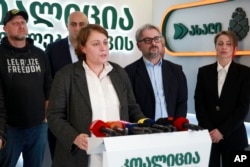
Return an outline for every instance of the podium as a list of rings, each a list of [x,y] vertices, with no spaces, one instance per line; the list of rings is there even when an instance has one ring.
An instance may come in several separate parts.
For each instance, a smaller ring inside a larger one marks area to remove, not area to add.
[[[152,167],[156,166],[163,167],[204,167],[208,166],[210,154],[211,146],[211,140],[209,134],[207,130],[203,130],[199,131],[186,131],[166,133],[159,133],[138,135],[120,136],[113,137],[95,138],[89,138],[89,147],[87,153],[90,154],[96,154],[100,153],[103,154],[103,167]]]

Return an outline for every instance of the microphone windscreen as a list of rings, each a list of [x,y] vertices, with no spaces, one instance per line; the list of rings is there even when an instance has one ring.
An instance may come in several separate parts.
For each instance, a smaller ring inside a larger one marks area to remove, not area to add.
[[[127,135],[128,133],[127,129],[125,127],[124,123],[119,121],[109,121],[105,123],[107,124],[106,125],[110,128],[114,130],[121,135]]]
[[[160,118],[156,120],[156,124],[165,125],[165,126],[168,125],[172,125],[172,122],[170,121],[166,118]]]
[[[173,124],[177,129],[178,131],[182,131],[189,130],[183,126],[185,123],[189,123],[189,120],[184,117],[179,117],[175,119],[173,123]]]
[[[96,120],[94,121],[93,121],[90,127],[90,131],[97,137],[105,137],[106,135],[106,133],[102,132],[102,130],[100,129],[105,128],[108,126],[105,124],[106,123],[100,120]]]
[[[136,123],[125,123],[124,125],[127,130],[128,135],[143,134],[148,134],[152,133],[152,130],[148,127],[142,127],[138,125],[140,124]]]
[[[106,122],[107,127],[112,128],[110,129],[119,128],[124,128],[124,126],[122,122],[116,121],[110,121]]]
[[[155,121],[152,119],[148,118],[145,118],[141,119],[136,123],[140,124],[145,125],[145,126],[155,124]]]

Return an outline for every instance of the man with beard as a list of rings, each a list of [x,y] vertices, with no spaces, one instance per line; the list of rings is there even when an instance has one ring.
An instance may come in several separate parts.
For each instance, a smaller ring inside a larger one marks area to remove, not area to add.
[[[3,19],[3,28],[7,35],[6,37],[2,38],[0,46],[0,83],[1,89],[0,100],[0,104],[6,103],[5,104],[7,119],[7,141],[5,147],[0,152],[0,167],[15,167],[21,153],[22,153],[24,166],[29,167],[42,167],[45,148],[46,148],[47,138],[47,132],[48,126],[46,122],[45,115],[48,103],[49,93],[52,81],[49,62],[44,52],[33,44],[33,39],[27,38],[28,32],[27,24],[28,18],[28,13],[16,9],[12,9],[6,13]]]
[[[134,92],[137,102],[140,106],[145,116],[152,119],[157,120],[162,119],[167,122],[160,122],[166,124],[170,123],[177,117],[186,117],[187,111],[187,83],[186,78],[181,66],[173,63],[167,60],[164,60],[162,55],[163,45],[164,40],[159,28],[150,24],[146,24],[137,30],[135,38],[136,38],[137,44],[138,49],[142,52],[142,56],[140,59],[125,67],[131,81]]]

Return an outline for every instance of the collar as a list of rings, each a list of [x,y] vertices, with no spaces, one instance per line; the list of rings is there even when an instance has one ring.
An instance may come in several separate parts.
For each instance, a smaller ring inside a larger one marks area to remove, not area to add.
[[[107,74],[111,71],[112,71],[113,67],[112,66],[109,62],[105,62],[107,63],[104,63],[104,68],[102,72],[102,73]],[[85,61],[81,61],[84,62],[82,64],[85,70],[88,71],[92,71],[86,63]]]
[[[224,70],[225,68],[226,72],[228,72],[229,67],[232,62],[231,60],[224,68]],[[218,61],[217,63],[217,71],[220,71],[222,68],[223,70],[223,68],[219,63]]]
[[[69,47],[73,47],[69,39],[69,37],[67,37],[68,41],[68,43]]]
[[[148,60],[144,57],[143,56],[143,60],[146,66],[161,66],[162,64],[162,57],[160,60],[157,64],[154,64]]]

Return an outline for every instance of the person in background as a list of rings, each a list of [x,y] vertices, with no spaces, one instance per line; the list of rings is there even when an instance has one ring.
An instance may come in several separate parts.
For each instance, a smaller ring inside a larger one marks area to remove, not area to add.
[[[167,118],[166,121],[172,122],[174,118],[181,117],[186,117],[187,111],[187,83],[186,78],[181,66],[173,63],[167,60],[163,60],[164,52],[164,40],[160,31],[158,27],[150,24],[145,24],[137,30],[135,37],[137,42],[137,47],[142,53],[142,57],[136,61],[126,66],[125,69],[127,72],[131,81],[136,100],[139,104],[145,116],[149,118],[153,119],[157,121],[161,118]]]
[[[45,55],[44,51],[34,45],[32,39],[26,37],[28,33],[27,23],[28,19],[28,15],[25,11],[21,11],[17,9],[12,9],[6,13],[3,19],[3,28],[7,35],[6,37],[2,38],[0,48],[0,78],[1,88],[3,96],[0,100],[0,104],[5,103],[7,119],[7,140],[6,145],[0,152],[0,167],[14,167],[22,152],[24,167],[42,167],[45,149],[47,142],[47,130],[48,126],[46,122],[45,116],[51,84],[52,78],[48,59]]]
[[[223,167],[227,167],[230,166],[230,152],[237,150],[244,150],[244,148],[248,146],[248,142],[246,130],[244,125],[244,121],[249,110],[250,92],[250,68],[246,66],[236,63],[233,59],[238,47],[238,40],[233,31],[222,31],[215,36],[214,40],[217,62],[199,68],[197,78],[197,82],[194,94],[196,115],[199,125],[204,128],[209,130],[209,133],[212,141],[212,145],[210,157],[209,167],[220,167],[221,161]]]
[[[75,48],[77,44],[76,38],[78,33],[81,28],[86,26],[88,24],[88,20],[87,16],[83,13],[79,11],[75,11],[70,14],[68,18],[67,25],[68,35],[67,37],[52,43],[47,46],[45,52],[49,59],[51,68],[52,77],[54,78],[56,72],[66,65],[76,62],[78,59],[77,55],[75,53]],[[50,130],[49,128],[48,131],[48,141],[50,150],[51,158],[52,160],[54,153],[55,149],[56,139],[55,137]]]
[[[48,108],[48,121],[49,127],[57,139],[56,148],[52,165],[54,167],[73,167],[102,167],[102,158],[101,154],[92,155],[88,156],[86,152],[88,148],[88,137],[95,137],[89,130],[93,121],[98,120],[108,121],[121,120],[132,122],[136,122],[145,117],[141,111],[139,106],[136,102],[129,79],[125,70],[117,64],[108,61],[109,56],[108,33],[104,28],[96,24],[90,24],[81,29],[78,35],[77,40],[76,53],[81,61],[66,66],[56,73],[51,91],[50,102]]]
[[[78,59],[77,55],[75,53],[75,48],[77,44],[76,38],[78,33],[81,28],[86,26],[87,24],[88,26],[88,20],[87,16],[83,13],[79,11],[75,11],[70,14],[68,18],[67,25],[68,35],[67,37],[49,44],[46,48],[45,52],[49,59],[50,60],[52,77],[54,77],[56,72],[66,65],[76,62]]]

